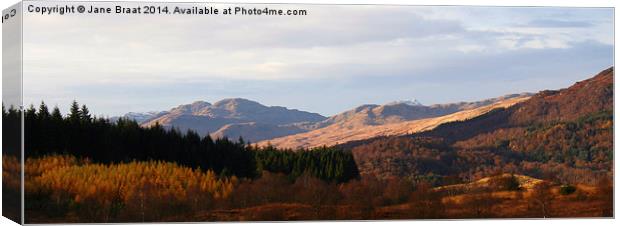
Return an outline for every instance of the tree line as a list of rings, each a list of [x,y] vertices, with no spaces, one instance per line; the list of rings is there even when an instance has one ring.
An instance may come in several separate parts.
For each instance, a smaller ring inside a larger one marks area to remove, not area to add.
[[[309,150],[299,150],[295,151],[289,150],[279,150],[271,146],[261,148],[259,147],[251,147],[254,151],[258,171],[264,170],[275,173],[280,173],[288,175],[291,179],[296,178],[306,173],[326,181],[342,183],[350,179],[359,177],[359,172],[355,161],[352,154],[338,149],[323,146]]]
[[[66,154],[81,158],[86,158],[98,163],[115,163],[156,160],[176,163],[180,165],[207,170],[212,170],[220,175],[250,178],[259,176],[263,170],[285,173],[295,176],[307,173],[325,180],[342,182],[359,176],[355,162],[350,152],[325,147],[308,150],[283,150],[272,147],[259,147],[248,144],[241,138],[237,141],[232,141],[225,137],[215,139],[208,135],[202,137],[192,130],[180,131],[176,129],[166,129],[159,125],[148,127],[142,127],[135,121],[123,118],[113,122],[106,118],[92,116],[87,106],[73,101],[67,115],[63,115],[57,106],[50,111],[47,105],[43,102],[36,108],[31,104],[24,112],[25,158],[45,156],[55,154]],[[19,121],[21,112],[13,108],[6,110],[3,105],[3,121]],[[17,136],[17,133],[3,133],[7,136]],[[273,156],[279,156],[277,161],[273,161]]]

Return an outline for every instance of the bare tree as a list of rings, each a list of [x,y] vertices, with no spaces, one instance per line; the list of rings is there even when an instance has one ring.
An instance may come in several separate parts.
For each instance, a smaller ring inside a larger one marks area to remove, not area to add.
[[[293,187],[296,192],[296,197],[299,202],[303,203],[308,204],[313,208],[315,215],[315,219],[321,219],[325,214],[323,210],[325,206],[330,205],[335,205],[340,197],[336,187],[334,184],[329,184],[317,178],[307,175],[303,175],[297,179]]]

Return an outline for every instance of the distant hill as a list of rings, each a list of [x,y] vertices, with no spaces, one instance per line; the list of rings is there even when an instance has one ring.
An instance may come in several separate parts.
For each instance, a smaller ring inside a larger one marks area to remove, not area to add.
[[[269,144],[279,147],[293,148],[302,147],[313,147],[325,145],[329,146],[356,140],[362,140],[374,137],[385,136],[404,135],[431,129],[443,123],[468,119],[485,113],[497,108],[507,107],[529,98],[529,93],[511,95],[475,102],[463,102],[447,104],[440,104],[428,106],[403,102],[397,102],[384,105],[364,105],[331,117],[323,121],[310,125],[305,125],[310,131],[260,142],[259,145],[265,145]]]
[[[279,125],[283,125],[302,122],[318,122],[326,118],[316,113],[312,113],[278,106],[266,106],[254,101],[240,98],[233,98],[219,101],[213,104],[202,101],[198,101],[191,104],[181,105],[157,116],[144,121],[141,125],[147,127],[159,124],[166,128],[176,128],[182,131],[190,129],[195,131],[204,136],[209,133],[213,133],[218,136],[227,136],[231,138],[238,138],[238,136],[253,138],[262,138],[268,134],[255,134],[255,130],[244,128],[259,125],[263,128],[287,128]],[[287,134],[286,132],[273,132],[277,135],[282,133]]]
[[[382,125],[414,120],[437,117],[446,115],[465,110],[469,110],[497,103],[505,100],[530,96],[532,94],[526,93],[514,94],[473,102],[461,102],[445,104],[436,104],[428,106],[423,105],[416,101],[397,101],[382,105],[369,104],[360,106],[348,111],[332,116],[325,120],[315,124],[312,128],[320,128],[332,125],[339,125],[339,127],[348,127],[352,129],[357,126],[378,125]]]
[[[319,132],[333,130],[334,133],[343,132],[332,128],[347,129],[343,134],[353,131],[366,129],[370,126],[376,126],[393,124],[448,115],[460,111],[469,110],[520,97],[526,97],[532,94],[525,93],[511,95],[475,102],[464,102],[424,106],[416,100],[406,101],[396,101],[383,105],[363,105],[348,111],[327,118],[318,114],[275,106],[266,106],[254,101],[238,98],[224,99],[213,104],[203,101],[197,101],[190,104],[180,105],[167,111],[140,113],[131,112],[119,117],[112,117],[112,121],[122,118],[134,120],[143,126],[148,127],[159,124],[166,128],[174,128],[184,131],[190,129],[197,132],[202,136],[209,134],[214,137],[227,137],[233,139],[243,138],[247,141],[256,142],[310,132],[321,129]],[[385,133],[373,133],[368,136],[385,135]],[[365,136],[358,139],[368,138]],[[300,147],[306,144],[299,144]]]

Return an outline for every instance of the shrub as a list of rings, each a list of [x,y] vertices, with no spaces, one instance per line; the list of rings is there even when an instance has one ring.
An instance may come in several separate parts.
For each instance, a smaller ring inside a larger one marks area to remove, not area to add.
[[[517,177],[513,175],[501,175],[490,180],[490,185],[494,190],[499,191],[507,190],[510,191],[515,191],[520,189],[520,184]]]
[[[577,190],[575,186],[571,185],[562,185],[559,190],[560,194],[565,195],[569,195],[573,193]]]

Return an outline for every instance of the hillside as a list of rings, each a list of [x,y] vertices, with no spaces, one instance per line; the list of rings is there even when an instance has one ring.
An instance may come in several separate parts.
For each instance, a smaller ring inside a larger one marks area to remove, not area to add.
[[[505,108],[530,98],[525,94],[520,95],[514,95],[473,103],[465,103],[425,106],[400,104],[396,105],[365,105],[330,118],[320,123],[331,124],[324,127],[307,132],[260,142],[259,145],[273,145],[277,147],[291,148],[304,147],[313,147],[325,145],[329,146],[356,140],[362,140],[382,136],[394,136],[410,134],[431,129],[443,123],[469,119],[498,108]]]
[[[269,139],[276,137],[281,137],[304,132],[308,131],[294,124],[278,125],[254,122],[247,122],[245,123],[234,123],[225,125],[220,128],[216,131],[210,134],[213,137],[217,138],[224,137],[228,137],[234,139],[241,137],[245,140],[254,142]]]
[[[543,91],[528,99],[515,104],[507,108],[498,108],[466,120],[456,120],[440,125],[433,129],[405,136],[378,137],[346,143],[339,146],[353,151],[358,166],[362,175],[372,175],[384,178],[395,176],[414,178],[430,178],[439,182],[455,181],[472,181],[497,172],[510,172],[567,183],[577,183],[592,184],[601,178],[609,176],[613,165],[613,67],[601,72],[592,78],[579,82],[568,88],[555,91]]]
[[[528,100],[507,109],[494,111],[476,118],[462,122],[457,122],[443,125],[434,130],[419,134],[419,136],[430,136],[441,137],[455,141],[472,137],[476,135],[490,132],[502,128],[526,127],[557,122],[569,121],[573,121],[579,118],[604,111],[613,111],[613,67],[601,72],[589,79],[576,83],[571,87],[555,91],[546,90],[538,93]]]
[[[545,182],[542,180],[523,175],[505,173],[505,174],[487,177],[472,182],[450,185],[440,186],[433,189],[437,191],[442,191],[454,193],[458,193],[489,190],[497,189],[493,187],[500,187],[504,185],[501,183],[514,183],[514,188],[511,190],[529,190],[534,189],[536,185]],[[509,190],[507,187],[503,189]]]
[[[443,116],[466,110],[470,110],[516,98],[527,97],[532,95],[529,93],[523,93],[519,94],[513,94],[472,102],[462,102],[443,104],[436,104],[428,106],[423,105],[417,101],[396,101],[382,105],[371,104],[363,105],[336,115],[330,117],[322,121],[306,127],[313,129],[323,128],[332,125],[337,125],[340,127],[350,127],[352,130],[359,126],[383,125],[436,117]]]

